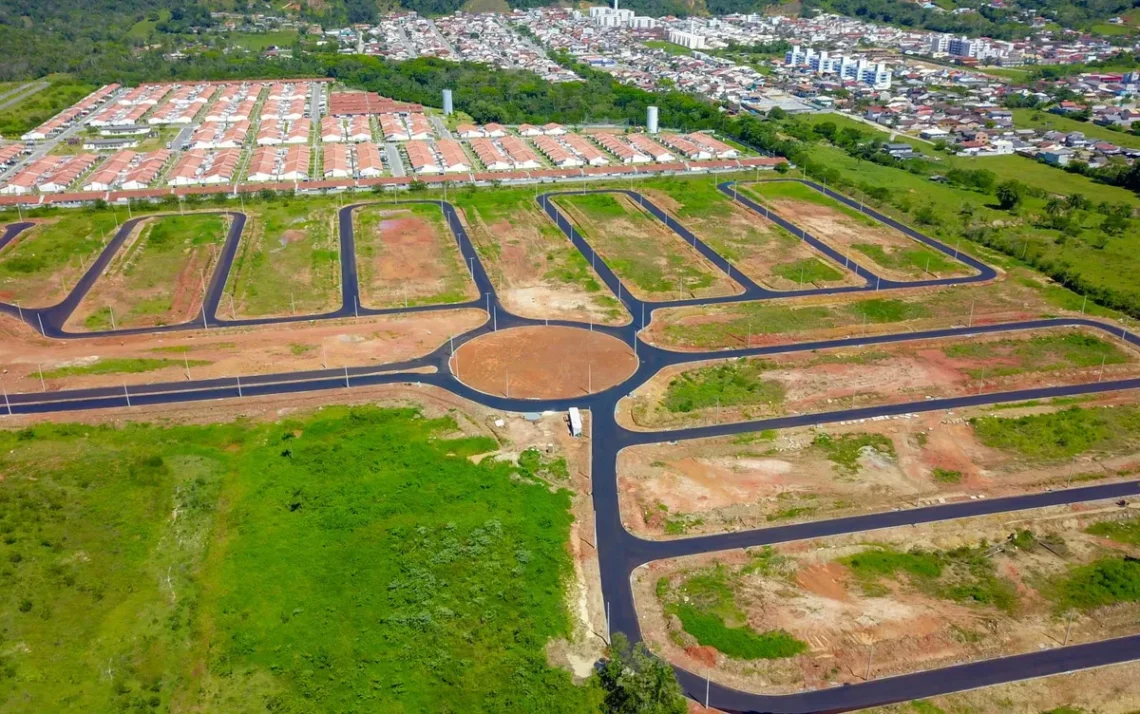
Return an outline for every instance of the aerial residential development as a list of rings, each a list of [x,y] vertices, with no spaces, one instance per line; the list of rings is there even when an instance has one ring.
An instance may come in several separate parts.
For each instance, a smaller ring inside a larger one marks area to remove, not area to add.
[[[872,711],[883,714],[1127,714],[1140,708],[1140,13],[1123,1],[615,0],[612,5],[444,0],[0,2],[0,676],[0,712],[661,714]]]

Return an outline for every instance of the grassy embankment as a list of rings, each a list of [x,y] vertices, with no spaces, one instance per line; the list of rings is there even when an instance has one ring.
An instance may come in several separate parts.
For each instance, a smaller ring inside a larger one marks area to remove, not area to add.
[[[568,494],[533,478],[530,471],[486,459],[476,466],[467,457],[499,448],[487,437],[456,438],[452,418],[424,419],[411,410],[333,408],[273,425],[245,422],[183,427],[47,425],[0,433],[0,520],[5,535],[0,550],[6,597],[0,598],[0,621],[10,646],[3,650],[0,702],[19,702],[12,711],[143,711],[177,709],[233,713],[306,710],[594,712],[596,690],[572,685],[569,674],[546,665],[544,644],[570,630],[564,593],[571,566],[566,545],[571,520]]]

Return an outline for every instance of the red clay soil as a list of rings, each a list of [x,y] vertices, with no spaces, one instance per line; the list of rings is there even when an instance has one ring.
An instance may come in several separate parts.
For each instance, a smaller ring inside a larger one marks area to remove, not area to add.
[[[501,330],[477,338],[458,348],[451,360],[451,368],[462,382],[484,393],[517,398],[567,398],[600,391],[624,381],[636,370],[638,362],[631,348],[619,340],[606,334],[577,328],[536,326]]]

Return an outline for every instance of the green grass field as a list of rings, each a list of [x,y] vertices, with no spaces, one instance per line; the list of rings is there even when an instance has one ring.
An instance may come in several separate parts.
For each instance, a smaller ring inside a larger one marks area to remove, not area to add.
[[[97,88],[96,85],[85,83],[66,75],[53,75],[44,79],[52,85],[31,95],[0,111],[0,135],[6,138],[17,138],[78,101]]]
[[[1003,362],[998,366],[986,368],[971,368],[964,370],[973,378],[1006,376],[1027,373],[1087,368],[1120,364],[1132,361],[1132,354],[1125,352],[1112,343],[1098,337],[1074,330],[1023,338],[1010,338],[991,341],[967,342],[952,345],[943,350],[951,358],[987,360],[999,359]]]
[[[65,213],[30,229],[0,252],[0,293],[5,294],[5,301],[12,303],[20,300],[24,306],[43,307],[59,301],[74,285],[81,274],[80,265],[88,265],[95,256],[114,235],[117,229],[116,216],[110,211],[83,210]]]
[[[728,294],[731,290],[726,278],[709,265],[699,263],[696,255],[674,234],[650,214],[612,194],[565,195],[555,198],[555,203],[576,220],[576,227],[620,278],[649,299],[672,299],[680,296],[697,297]]]
[[[762,405],[770,406],[782,403],[784,396],[784,387],[780,382],[763,380],[763,372],[770,366],[764,360],[752,359],[732,361],[685,371],[669,383],[662,404],[669,412],[688,412],[719,406],[724,407]]]
[[[74,376],[137,373],[159,370],[174,366],[186,366],[193,367],[209,365],[213,363],[203,360],[178,360],[159,358],[101,358],[92,363],[58,368],[43,372],[43,377],[47,379],[62,378]]]
[[[291,47],[298,37],[296,30],[280,30],[275,32],[257,33],[230,33],[229,42],[233,46],[255,52],[263,51],[271,46]]]
[[[1094,408],[1070,407],[1060,411],[1012,418],[993,416],[978,417],[970,420],[976,435],[985,446],[1007,450],[1038,461],[1058,461],[1089,453],[1118,453],[1128,449],[1135,449],[1140,435],[1140,410],[1129,405],[1116,408]]]
[[[686,47],[662,40],[646,40],[642,44],[651,49],[659,49],[664,51],[668,54],[676,56],[688,56],[692,55],[692,51]]]
[[[230,315],[230,297],[238,316],[261,316],[318,313],[339,307],[340,286],[339,242],[335,227],[337,204],[335,199],[324,197],[311,199],[282,198],[274,201],[247,204],[247,221],[219,312],[223,315]]]
[[[161,216],[140,225],[141,234],[129,245],[124,245],[81,303],[76,313],[77,317],[87,309],[83,325],[89,330],[168,324],[193,317],[191,306],[200,301],[204,293],[203,284],[211,277],[205,270],[220,250],[227,234],[228,222],[222,215],[203,213]],[[110,304],[115,310],[113,321],[110,312]],[[202,272],[186,273],[187,268]]]
[[[534,480],[526,471],[487,459],[475,465],[466,457],[498,448],[488,437],[455,438],[452,418],[426,419],[409,410],[330,408],[282,423],[239,422],[184,427],[47,425],[0,433],[0,520],[4,535],[0,548],[4,586],[0,615],[5,641],[0,682],[0,711],[193,711],[238,714],[272,711],[495,712],[596,712],[598,693],[546,664],[543,648],[549,639],[570,633],[564,586],[570,574],[568,493]]]

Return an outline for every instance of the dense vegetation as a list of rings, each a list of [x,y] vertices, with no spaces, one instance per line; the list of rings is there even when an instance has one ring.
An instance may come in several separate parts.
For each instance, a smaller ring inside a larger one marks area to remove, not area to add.
[[[1017,592],[1013,584],[997,574],[995,565],[987,554],[988,546],[984,543],[976,547],[964,546],[946,551],[928,551],[916,548],[906,552],[887,547],[870,549],[838,559],[859,579],[866,594],[873,596],[886,596],[889,591],[880,581],[887,579],[897,579],[903,575],[913,587],[932,596],[968,604],[992,606],[1009,612],[1017,605]]]
[[[772,366],[763,360],[752,359],[734,361],[704,367],[684,372],[671,381],[667,388],[663,403],[666,409],[672,412],[688,412],[715,407],[777,405],[783,401],[785,390],[780,382],[763,379],[763,373]]]
[[[187,427],[46,425],[0,433],[0,583],[0,626],[6,646],[0,664],[0,711],[145,711],[176,708],[223,712],[382,711],[586,712],[596,710],[599,689],[572,685],[569,674],[546,665],[544,645],[570,630],[563,592],[570,567],[566,546],[570,523],[569,496],[533,479],[529,470],[485,459],[477,466],[466,457],[498,448],[488,437],[456,438],[451,418],[427,419],[410,410],[330,408],[316,416],[275,424],[235,423]]]
[[[970,419],[979,440],[987,446],[1010,450],[1034,459],[1055,460],[1070,458],[1094,450],[1113,450],[1129,446],[1136,435],[1140,435],[1140,411],[1133,407],[1125,406],[1116,408],[1093,408],[1072,407],[1056,412],[1011,418],[988,416]]]

